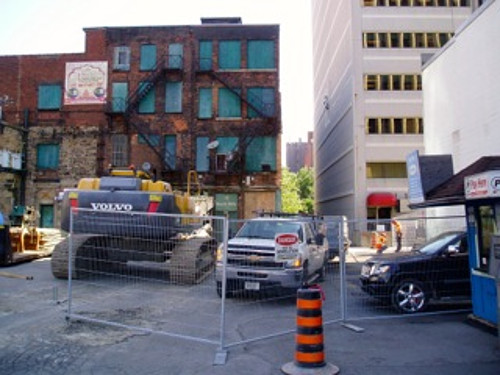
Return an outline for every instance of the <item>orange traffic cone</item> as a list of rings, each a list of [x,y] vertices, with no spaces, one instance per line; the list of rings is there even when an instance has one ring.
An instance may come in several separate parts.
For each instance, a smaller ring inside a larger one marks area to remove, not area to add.
[[[304,374],[333,375],[339,373],[339,368],[329,363],[325,362],[323,339],[322,312],[322,297],[321,290],[317,288],[304,289],[297,290],[297,327],[296,342],[295,361],[283,365],[281,369],[285,374],[295,375]]]

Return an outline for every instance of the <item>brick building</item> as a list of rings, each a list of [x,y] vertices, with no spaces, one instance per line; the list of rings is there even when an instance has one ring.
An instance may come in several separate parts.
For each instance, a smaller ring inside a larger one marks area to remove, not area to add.
[[[111,27],[85,29],[86,43],[85,53],[49,55],[0,56],[0,95],[11,99],[3,107],[3,130],[0,134],[0,148],[22,155],[21,167],[0,166],[0,183],[11,188],[0,193],[0,209],[8,213],[17,204],[36,206],[40,213],[40,226],[59,226],[58,205],[54,198],[65,188],[73,187],[81,177],[106,175],[110,165],[121,167],[150,165],[152,173],[182,191],[186,188],[188,171],[196,169],[204,191],[215,197],[215,213],[239,218],[252,216],[256,210],[278,210],[280,201],[280,166],[281,118],[279,84],[279,25],[242,25],[240,18],[202,19],[202,25],[149,27]]]
[[[286,144],[286,164],[288,169],[292,172],[296,173],[302,168],[313,168],[314,164],[313,157],[313,132],[309,131],[308,136],[307,142],[300,141],[300,138],[298,142],[291,142]]]

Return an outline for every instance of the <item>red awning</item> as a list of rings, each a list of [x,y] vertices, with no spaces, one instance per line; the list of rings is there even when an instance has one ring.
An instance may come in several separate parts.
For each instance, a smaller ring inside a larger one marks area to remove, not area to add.
[[[391,193],[382,192],[380,193],[372,193],[368,195],[367,200],[367,207],[393,207],[397,206],[397,198],[395,194]]]

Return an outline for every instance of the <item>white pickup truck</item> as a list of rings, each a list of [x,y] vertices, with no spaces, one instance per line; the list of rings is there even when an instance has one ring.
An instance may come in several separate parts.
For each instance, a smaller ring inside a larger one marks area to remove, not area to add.
[[[224,245],[220,246],[217,252],[216,277],[217,293],[222,296],[223,278],[226,277],[226,296],[231,296],[235,293],[246,291],[262,291],[272,288],[285,288],[296,289],[303,285],[323,278],[326,271],[326,266],[328,258],[328,244],[324,234],[317,232],[312,222],[289,219],[266,217],[261,217],[247,221],[233,238],[229,239],[227,252],[224,251]]]

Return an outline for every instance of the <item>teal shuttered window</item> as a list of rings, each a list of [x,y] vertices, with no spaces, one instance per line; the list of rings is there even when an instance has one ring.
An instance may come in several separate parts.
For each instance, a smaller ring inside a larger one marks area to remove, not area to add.
[[[248,69],[275,69],[275,50],[274,41],[270,40],[249,40],[247,47],[248,61],[247,65]]]
[[[246,156],[246,163],[245,167],[247,172],[274,171],[276,171],[276,137],[255,137],[251,142],[247,148],[245,156]]]
[[[59,151],[60,147],[59,144],[38,144],[37,147],[37,169],[42,170],[53,169],[57,169],[59,165]]]
[[[241,69],[241,41],[219,41],[219,69]]]
[[[183,87],[182,82],[167,82],[166,85],[165,113],[182,113],[182,89]]]
[[[199,99],[198,118],[203,119],[207,119],[212,118],[212,89],[210,88],[200,88],[199,91]]]
[[[176,44],[170,44],[168,50],[169,52],[168,67],[172,69],[182,69],[183,65],[183,45],[178,43],[174,43]]]
[[[212,41],[208,41],[204,40],[200,41],[199,45],[200,55],[200,70],[203,71],[211,70],[212,68]]]
[[[155,68],[157,55],[157,49],[156,45],[143,45],[142,44],[140,54],[141,52],[140,61],[140,70],[145,71],[152,70]]]
[[[209,148],[208,150],[209,138],[207,137],[197,137],[196,142],[196,171],[201,172],[209,172]]]
[[[218,95],[218,116],[221,118],[241,118],[241,100],[239,95],[242,91],[239,89],[234,89],[233,91],[227,88],[219,88]]]
[[[164,139],[165,141],[165,161],[167,165],[168,165],[170,169],[175,170],[176,166],[176,136],[174,135],[166,135]]]
[[[141,100],[138,107],[138,112],[144,114],[150,113],[154,113],[155,111],[155,92],[154,87],[149,87],[150,83],[148,82],[141,82],[139,87],[141,92],[144,92],[144,90],[149,90],[147,93]]]
[[[43,110],[57,110],[61,108],[62,90],[60,85],[51,84],[49,85],[40,85],[38,88],[38,109]]]
[[[247,93],[247,99],[250,104],[248,107],[248,118],[263,117],[273,117],[275,114],[275,92],[274,88],[254,87],[252,88],[248,88]]]
[[[112,82],[112,111],[116,113],[117,112],[124,112],[127,106],[128,88],[128,82]]]

